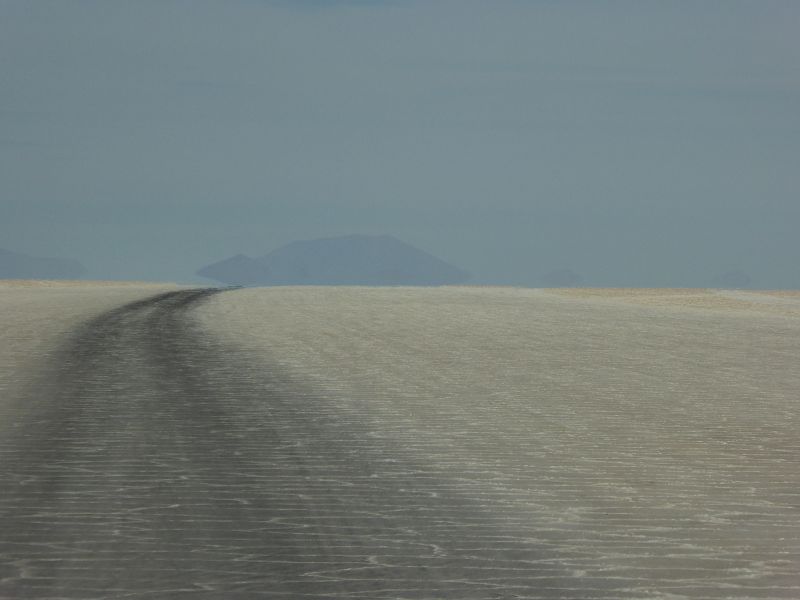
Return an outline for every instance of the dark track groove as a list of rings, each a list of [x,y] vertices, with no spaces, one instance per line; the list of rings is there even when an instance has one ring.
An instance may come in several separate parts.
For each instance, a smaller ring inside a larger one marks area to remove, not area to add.
[[[190,309],[220,289],[176,291],[124,306],[87,323],[57,355],[52,371],[29,396],[30,411],[12,436],[0,440],[0,532],[0,597],[5,598],[488,598],[616,598],[625,594],[609,588],[610,580],[566,577],[553,554],[464,497],[448,476],[425,469],[380,438],[371,437],[357,415],[341,412],[320,394],[275,373],[253,372],[237,354],[205,336],[193,323]]]

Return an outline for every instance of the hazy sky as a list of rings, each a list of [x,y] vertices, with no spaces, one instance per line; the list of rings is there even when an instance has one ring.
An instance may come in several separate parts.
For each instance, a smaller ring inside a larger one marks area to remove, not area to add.
[[[0,247],[36,255],[64,255],[82,260],[92,276],[190,280],[198,267],[240,252],[258,256],[288,241],[352,233],[390,233],[473,272],[475,281],[534,285],[551,269],[570,267],[592,285],[703,285],[724,271],[741,268],[763,287],[800,287],[800,2],[760,0],[503,1],[169,0],[0,0]]]

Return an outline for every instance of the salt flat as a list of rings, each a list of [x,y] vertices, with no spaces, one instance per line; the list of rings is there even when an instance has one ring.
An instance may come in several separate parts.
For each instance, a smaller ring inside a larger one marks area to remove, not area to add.
[[[800,296],[796,293],[727,292],[704,290],[532,290],[491,288],[391,289],[281,288],[242,290],[213,298],[197,311],[203,326],[253,361],[252,372],[277,368],[323,395],[343,418],[366,420],[370,434],[404,450],[423,465],[494,515],[506,520],[521,538],[537,540],[553,550],[552,559],[578,577],[599,578],[640,597],[800,598],[800,368]]]
[[[798,294],[699,290],[531,290],[507,288],[287,288],[180,290],[174,286],[0,284],[0,384],[0,598],[286,598],[453,599],[800,598],[800,435],[798,429],[800,322]]]

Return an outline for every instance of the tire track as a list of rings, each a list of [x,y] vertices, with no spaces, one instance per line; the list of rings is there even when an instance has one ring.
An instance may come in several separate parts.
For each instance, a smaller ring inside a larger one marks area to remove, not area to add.
[[[87,323],[58,354],[39,385],[26,396],[31,408],[13,434],[0,441],[2,492],[0,503],[0,598],[461,598],[618,598],[626,595],[607,579],[568,577],[556,549],[524,536],[518,528],[463,497],[458,482],[415,462],[384,439],[372,437],[357,415],[341,412],[320,393],[275,373],[245,369],[246,359],[206,336],[192,321],[191,309],[222,289],[201,289],[166,293],[121,307]]]

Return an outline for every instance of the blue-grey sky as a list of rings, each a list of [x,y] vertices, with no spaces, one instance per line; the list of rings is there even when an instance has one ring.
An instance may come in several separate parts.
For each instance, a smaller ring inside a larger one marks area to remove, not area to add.
[[[0,0],[0,247],[36,255],[64,255],[82,260],[92,277],[190,280],[198,267],[240,252],[259,256],[288,241],[351,233],[390,233],[473,272],[476,282],[536,285],[550,269],[571,268],[589,285],[702,286],[724,271],[742,269],[761,287],[800,287],[800,2],[793,0],[472,1],[202,0]]]

